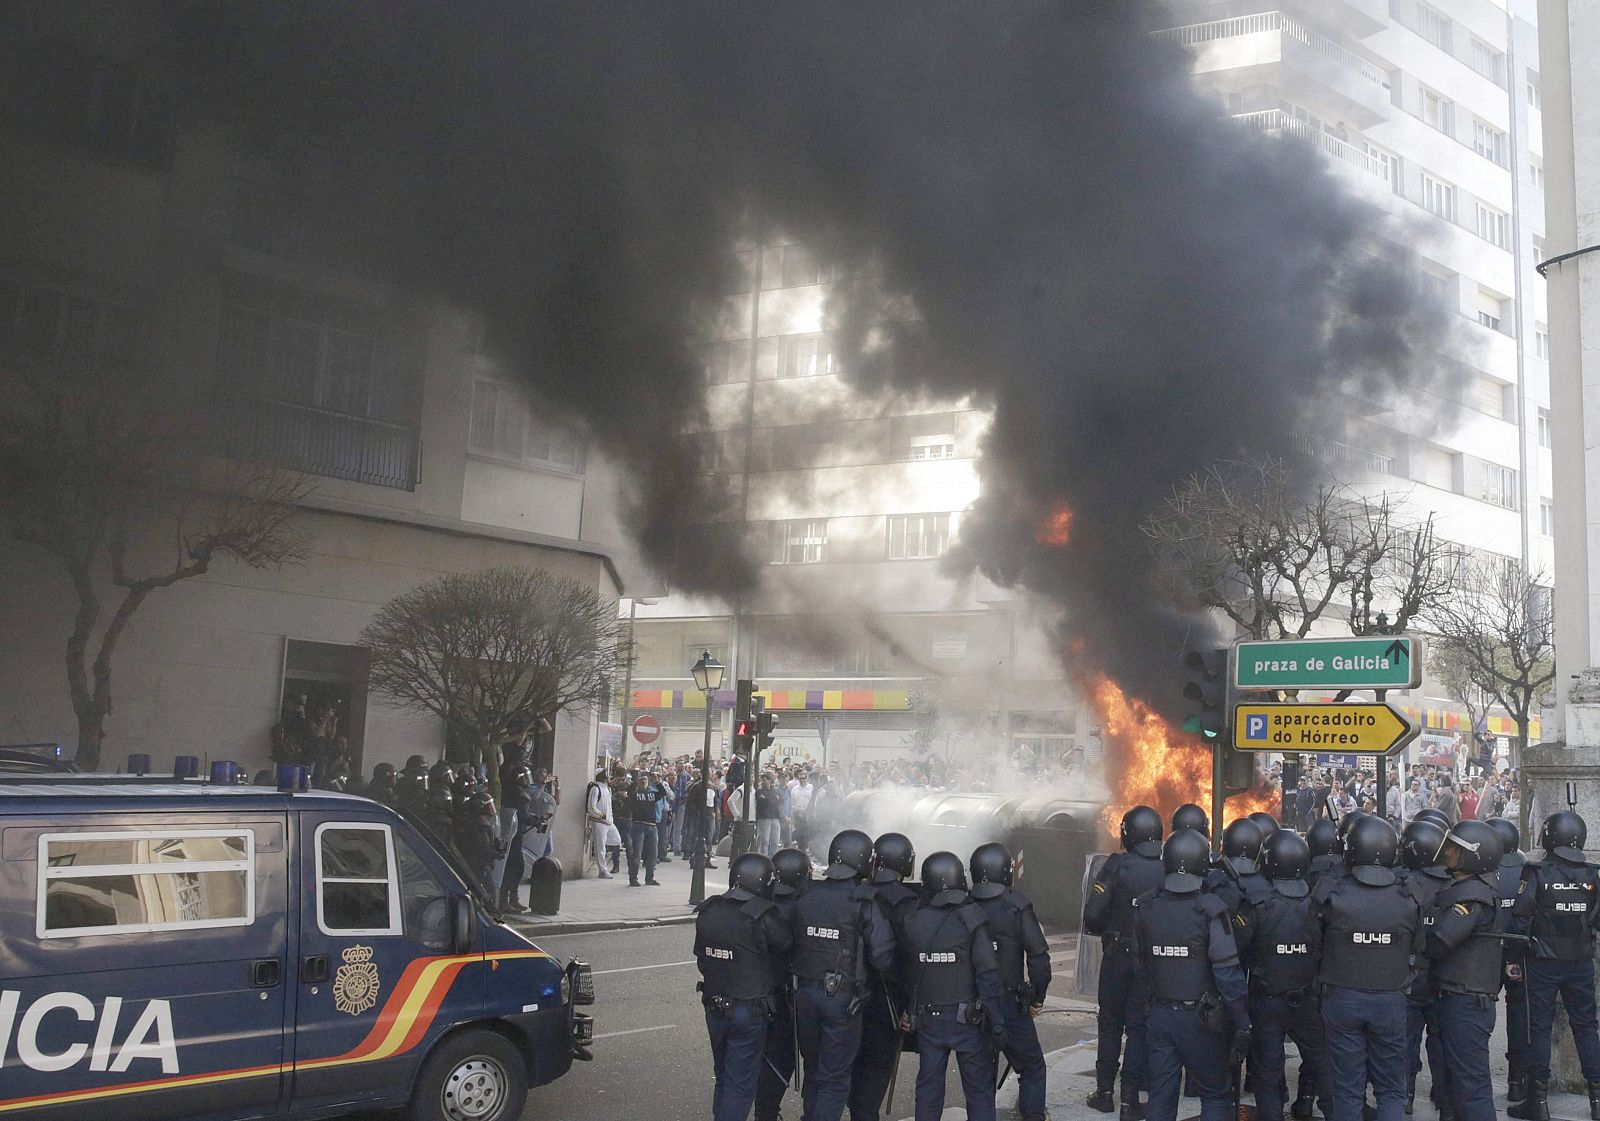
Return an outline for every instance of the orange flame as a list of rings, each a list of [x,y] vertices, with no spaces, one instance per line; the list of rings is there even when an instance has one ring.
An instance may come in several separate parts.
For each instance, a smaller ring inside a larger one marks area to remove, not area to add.
[[[1105,740],[1111,798],[1103,811],[1103,822],[1114,837],[1125,811],[1139,804],[1155,807],[1167,821],[1178,806],[1193,801],[1209,811],[1212,785],[1212,757],[1209,747],[1177,730],[1142,701],[1130,697],[1111,679],[1099,674],[1092,683],[1090,702],[1097,714]],[[1277,815],[1280,805],[1276,790],[1263,782],[1250,792],[1229,798],[1226,808],[1229,821],[1259,810]]]
[[[1073,511],[1064,499],[1055,499],[1052,504],[1050,510],[1038,524],[1035,531],[1035,537],[1038,544],[1053,548],[1064,548],[1070,541],[1072,528],[1075,516]]]

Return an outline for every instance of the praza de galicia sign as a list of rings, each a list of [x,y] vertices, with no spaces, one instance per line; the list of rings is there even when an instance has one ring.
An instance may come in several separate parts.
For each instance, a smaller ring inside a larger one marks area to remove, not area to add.
[[[1407,636],[1358,637],[1268,641],[1245,640],[1236,644],[1234,655],[1234,685],[1241,689],[1385,689],[1402,690],[1420,687],[1423,653],[1421,640]]]

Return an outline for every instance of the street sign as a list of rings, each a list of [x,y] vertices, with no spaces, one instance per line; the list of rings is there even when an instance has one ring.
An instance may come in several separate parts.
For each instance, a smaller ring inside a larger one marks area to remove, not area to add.
[[[1348,754],[1385,755],[1398,751],[1416,739],[1421,730],[1391,705],[1375,702],[1291,704],[1245,703],[1234,705],[1233,744],[1240,751],[1333,752]]]
[[[1242,641],[1236,644],[1234,663],[1234,683],[1240,689],[1411,689],[1420,686],[1423,656],[1421,640],[1400,635],[1272,641]]]
[[[652,715],[644,714],[635,719],[632,725],[632,732],[635,739],[642,745],[648,745],[654,742],[659,738],[662,729],[659,719]]]

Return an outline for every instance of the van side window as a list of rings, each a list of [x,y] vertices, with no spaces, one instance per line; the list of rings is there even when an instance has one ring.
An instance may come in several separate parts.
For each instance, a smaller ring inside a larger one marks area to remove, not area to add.
[[[42,938],[138,933],[179,928],[246,926],[254,920],[254,835],[250,830],[177,830],[47,834],[40,837],[36,933]]]
[[[451,947],[451,896],[403,835],[398,840],[398,850],[405,930],[409,937],[428,950],[443,952]]]
[[[389,827],[380,824],[328,822],[318,826],[315,836],[317,855],[317,904],[319,928],[326,934],[375,935],[401,933],[400,896],[395,872],[394,843]]]

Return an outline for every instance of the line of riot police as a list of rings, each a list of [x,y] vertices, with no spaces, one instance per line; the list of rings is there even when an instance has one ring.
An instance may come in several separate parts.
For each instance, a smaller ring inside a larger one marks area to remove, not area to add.
[[[1524,1121],[1547,1121],[1551,1034],[1558,995],[1567,1012],[1587,1086],[1592,1120],[1600,1121],[1600,1039],[1597,1035],[1593,941],[1600,918],[1600,874],[1583,856],[1587,825],[1575,812],[1554,813],[1542,825],[1537,860],[1522,854],[1517,827],[1508,820],[1450,822],[1439,811],[1424,811],[1400,834],[1383,818],[1357,813],[1313,824],[1304,838],[1262,813],[1230,823],[1214,856],[1205,811],[1190,804],[1176,810],[1166,839],[1158,812],[1142,805],[1126,812],[1120,825],[1123,851],[1106,858],[1085,898],[1084,931],[1102,938],[1095,1090],[1087,1105],[1130,1121],[1175,1121],[1185,1073],[1205,1121],[1224,1121],[1235,1113],[1241,1089],[1254,1092],[1256,1121],[1307,1120],[1318,1110],[1330,1121],[1400,1121],[1411,1112],[1425,1046],[1441,1121],[1493,1121],[1495,1109],[1488,1048],[1502,992],[1507,1014],[1508,1114]],[[1292,1039],[1301,1057],[1296,1097],[1288,1102],[1284,1039]]]
[[[813,878],[809,857],[799,849],[784,849],[771,858],[749,852],[731,863],[728,892],[705,901],[697,913],[695,951],[715,1071],[713,1118],[720,1121],[776,1121],[782,1099],[798,1076],[803,1119],[816,1121],[877,1121],[890,1101],[902,1050],[918,1054],[915,1117],[931,1121],[943,1114],[947,1065],[955,1057],[970,1119],[993,1121],[1000,1057],[1019,1077],[1019,1109],[1025,1121],[1045,1121],[1045,1062],[1034,1025],[1051,980],[1048,948],[1030,901],[1013,887],[1012,856],[1001,844],[985,844],[970,854],[971,886],[959,856],[939,851],[922,861],[920,884],[910,880],[916,859],[909,839],[893,832],[873,840],[855,829],[834,836],[821,877]]]

